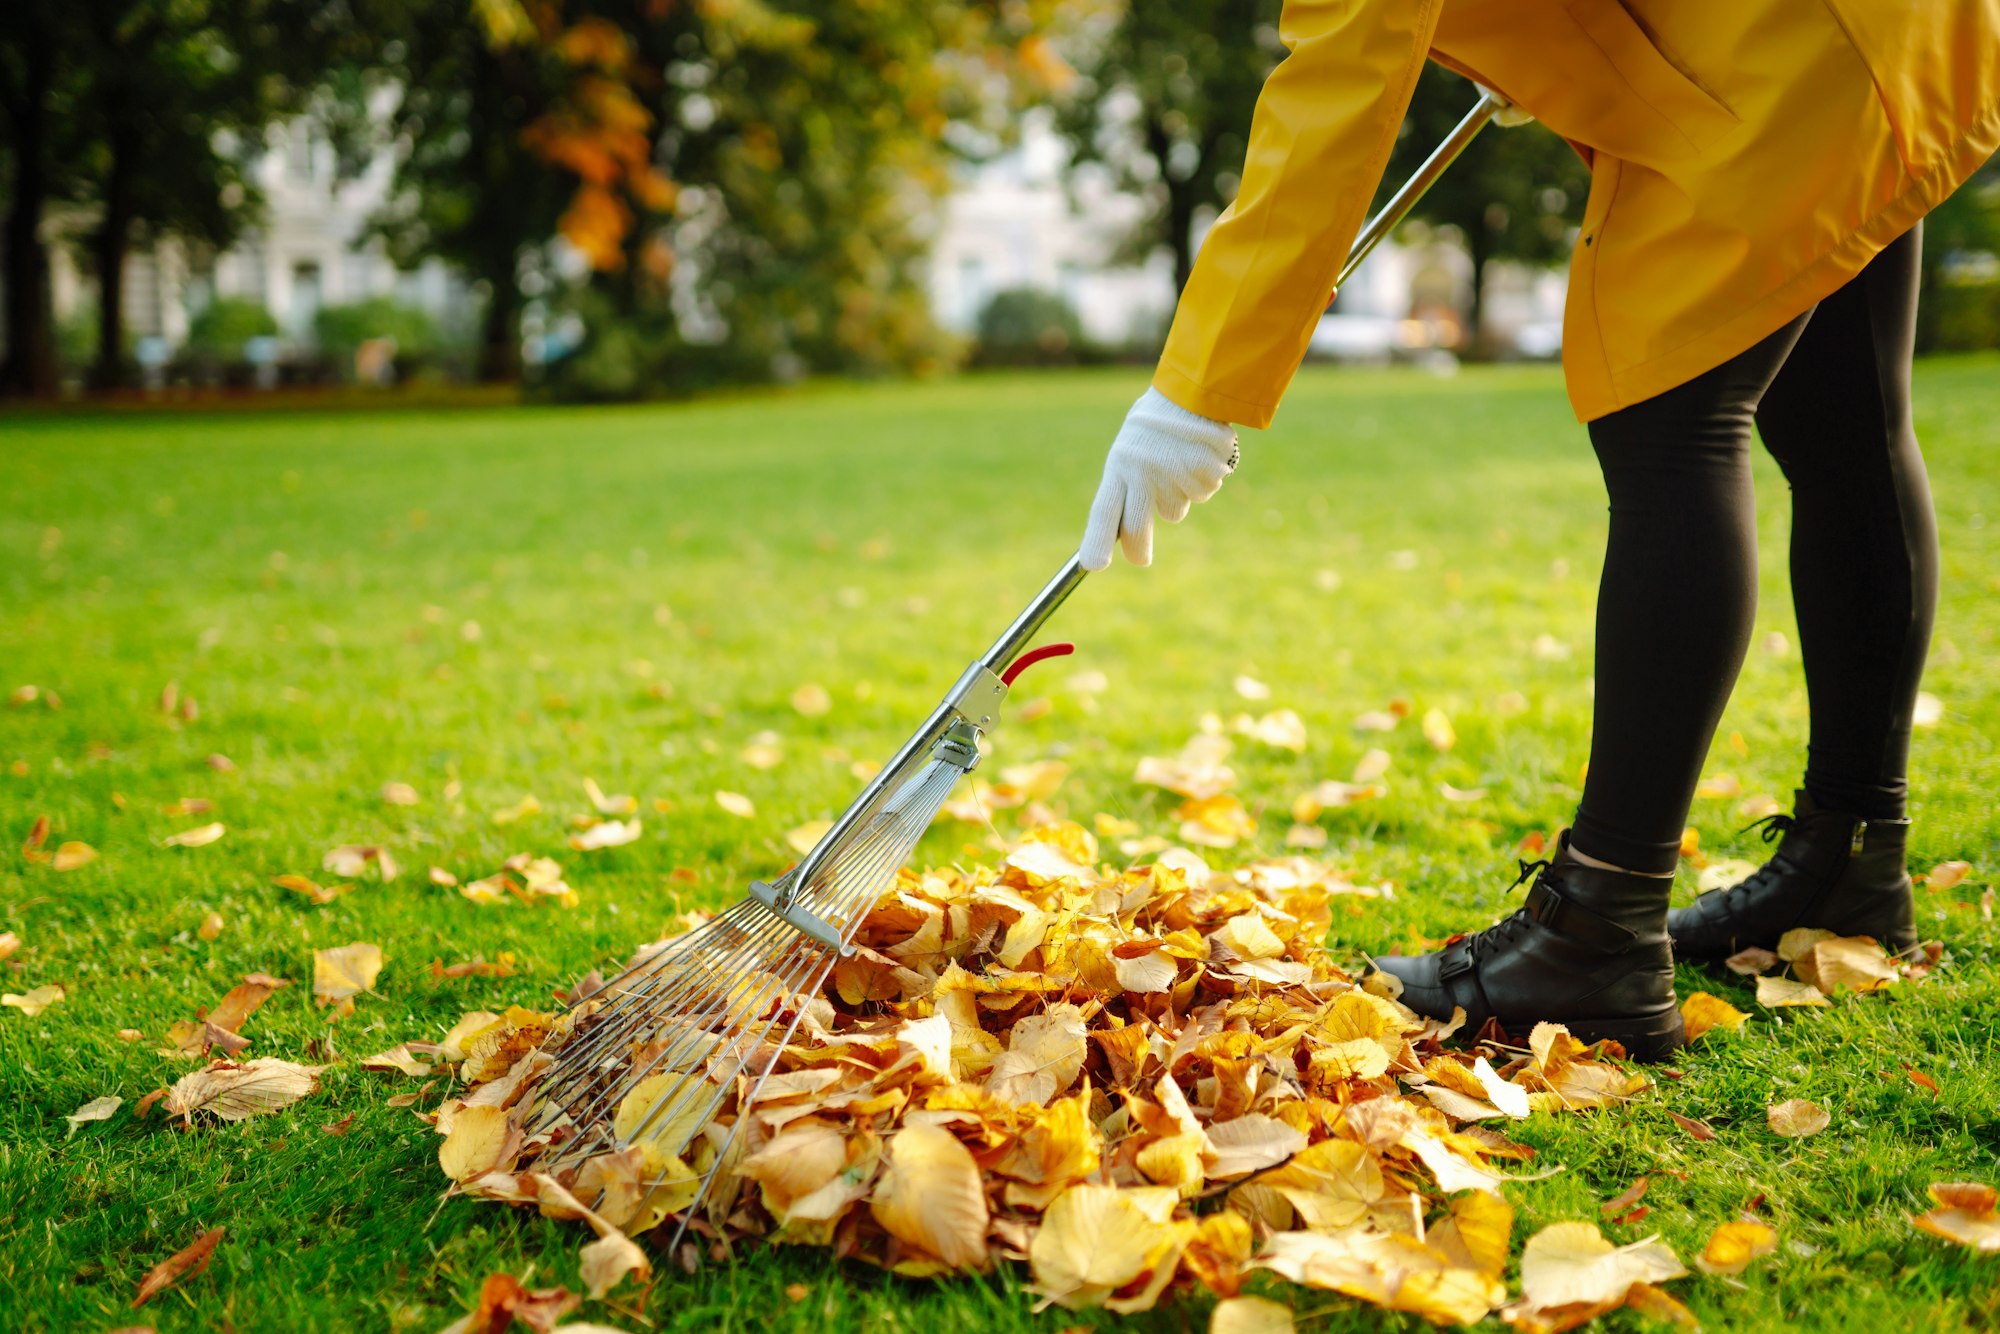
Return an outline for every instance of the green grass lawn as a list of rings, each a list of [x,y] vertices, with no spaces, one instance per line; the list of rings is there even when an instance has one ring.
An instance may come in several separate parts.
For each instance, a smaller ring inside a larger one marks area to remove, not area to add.
[[[70,415],[0,419],[0,692],[33,683],[63,702],[0,709],[0,921],[26,944],[0,971],[6,991],[59,982],[70,997],[37,1017],[0,1009],[0,1328],[97,1331],[146,1319],[164,1330],[436,1330],[498,1269],[575,1287],[579,1228],[442,1193],[430,1129],[387,1101],[411,1082],[358,1071],[353,1058],[442,1031],[466,1009],[530,1003],[659,931],[681,905],[718,905],[791,859],[784,831],[845,805],[856,759],[882,759],[1073,548],[1106,443],[1143,379],[1123,370],[803,391],[674,407],[368,414]],[[1059,756],[1074,770],[1053,804],[1080,819],[1103,810],[1171,834],[1174,798],[1131,782],[1137,757],[1177,750],[1207,710],[1297,708],[1311,731],[1304,755],[1241,744],[1242,796],[1265,816],[1254,851],[1280,851],[1292,796],[1381,744],[1394,755],[1386,798],[1326,815],[1330,857],[1397,896],[1337,904],[1335,947],[1355,957],[1482,925],[1508,910],[1516,841],[1568,818],[1587,751],[1592,603],[1606,517],[1591,453],[1548,368],[1429,375],[1308,370],[1220,498],[1159,538],[1156,566],[1091,579],[1053,626],[1079,653],[1023,683],[1052,707],[997,731],[994,765]],[[2000,359],[1926,364],[1916,384],[1946,546],[1944,597],[1928,681],[1945,714],[1916,738],[1914,864],[1972,860],[1968,883],[1920,900],[1920,928],[1950,951],[1935,979],[1820,1011],[1759,1012],[1740,1035],[1712,1035],[1632,1109],[1522,1125],[1556,1176],[1512,1189],[1519,1239],[1651,1177],[1650,1216],[1614,1239],[1657,1231],[1690,1261],[1714,1227],[1759,1195],[1782,1245],[1738,1281],[1694,1276],[1671,1285],[1711,1329],[1988,1328],[2000,1321],[2000,1264],[1915,1232],[1906,1219],[1933,1180],[2000,1180],[2000,932],[1976,907],[2000,860]],[[790,1249],[660,1279],[644,1304],[653,1328],[745,1330],[1179,1328],[1206,1321],[1205,1299],[1130,1318],[1032,1308],[1021,1277],[913,1284]],[[116,1031],[158,1035],[256,969],[299,980],[249,1021],[250,1055],[340,1054],[318,1094],[272,1117],[184,1132],[130,1105],[190,1067]],[[1784,574],[1785,493],[1761,461],[1765,589],[1759,636],[1708,769],[1787,800],[1802,761],[1807,713]],[[519,850],[563,861],[578,907],[479,907],[424,880],[431,864],[476,877]],[[271,883],[342,843],[384,843],[407,870],[320,907]],[[309,996],[312,949],[378,942],[390,962],[354,1017],[330,1025]],[[646,837],[625,848],[574,855],[562,843],[586,776],[643,800]],[[215,1225],[229,1229],[210,1269],[135,1314],[126,1308],[149,1267]],[[1388,736],[1352,730],[1354,716],[1396,699],[1451,716],[1459,743],[1439,755],[1408,721]],[[1755,857],[1736,797],[1700,799],[1691,819],[1709,853]],[[1280,1285],[1315,1330],[1402,1328],[1414,1322]],[[63,874],[15,850],[38,815],[102,857]],[[1771,1136],[1763,1109],[1791,1096],[1825,1104],[1834,1126],[1803,1142]],[[919,859],[990,857],[972,825],[940,824]],[[432,981],[428,965],[507,953],[516,974]],[[128,1100],[115,1119],[65,1136],[67,1112],[108,1092]],[[781,735],[785,762],[759,771],[740,752],[766,728]],[[164,836],[215,819],[229,832],[210,847],[166,848]],[[805,718],[787,700],[806,681],[831,691],[831,711]],[[531,793],[545,813],[502,827],[489,817]],[[1271,702],[1248,706],[1231,688],[1239,673],[1270,684]],[[169,681],[199,706],[186,722],[159,710]],[[1675,1129],[1667,1108],[1715,1125],[1710,1144]],[[638,1315],[593,1304],[580,1317],[643,1329]],[[720,810],[718,788],[750,796],[754,819]],[[180,797],[208,798],[213,815],[163,814]],[[385,804],[384,783],[413,784],[419,805]],[[1439,785],[1489,790],[1473,803],[1446,801]],[[1096,695],[1069,685],[1085,670],[1109,679]]]

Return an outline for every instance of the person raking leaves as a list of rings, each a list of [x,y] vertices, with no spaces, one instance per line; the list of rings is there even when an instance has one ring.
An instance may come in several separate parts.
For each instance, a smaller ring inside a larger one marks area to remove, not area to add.
[[[1938,584],[1937,532],[1909,399],[1922,218],[2000,148],[2000,1],[1969,0],[1288,0],[1279,27],[1287,52],[1258,99],[1238,195],[1204,239],[1152,382],[1113,441],[1080,551],[1085,568],[1104,569],[1118,544],[1133,565],[1150,563],[1153,515],[1172,523],[1213,494],[1238,462],[1234,424],[1266,427],[1300,361],[1389,154],[1425,55],[1488,86],[1576,146],[1593,178],[1571,265],[1562,347],[1568,392],[1600,462],[1610,500],[1609,538],[1597,605],[1594,720],[1587,775],[1576,815],[1515,913],[1432,954],[1376,959],[1416,1012],[1520,1032],[1545,1019],[1659,1060],[1684,1041],[1673,986],[1674,959],[1712,961],[1802,926],[1876,938],[1892,954],[1917,944],[1906,865],[1906,756]],[[1754,425],[1792,489],[1791,578],[1810,707],[1809,755],[1793,813],[1768,820],[1776,853],[1748,879],[1669,912],[1669,890],[1698,774],[1751,637],[1757,588],[1750,445]]]

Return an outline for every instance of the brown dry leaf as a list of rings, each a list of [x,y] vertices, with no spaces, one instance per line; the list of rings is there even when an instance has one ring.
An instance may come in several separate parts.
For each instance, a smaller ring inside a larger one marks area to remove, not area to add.
[[[754,804],[749,797],[739,793],[718,789],[714,794],[715,803],[727,813],[745,819],[754,818],[756,813]]]
[[[1760,947],[1748,947],[1728,957],[1724,962],[1729,970],[1739,975],[1752,976],[1768,972],[1783,962],[1774,952]]]
[[[179,1079],[168,1092],[164,1104],[168,1113],[191,1123],[195,1112],[206,1112],[227,1123],[278,1110],[308,1095],[318,1087],[317,1076],[324,1067],[307,1066],[268,1056],[240,1064],[220,1059]]]
[[[21,937],[13,931],[0,932],[0,962],[3,962],[17,952],[23,943]]]
[[[1980,1252],[2000,1253],[2000,1194],[1994,1187],[1979,1183],[1938,1183],[1930,1187],[1930,1194],[1940,1207],[1923,1214],[1912,1215],[1912,1222],[1920,1229]]]
[[[1666,1113],[1673,1122],[1699,1141],[1713,1141],[1716,1137],[1716,1132],[1705,1122],[1684,1116],[1670,1110]]]
[[[385,783],[380,790],[380,797],[387,804],[399,806],[414,806],[420,804],[421,798],[416,788],[405,782],[390,781]]]
[[[517,1322],[533,1334],[559,1334],[557,1322],[581,1304],[581,1298],[560,1287],[532,1290],[524,1288],[513,1275],[502,1272],[491,1275],[484,1281],[475,1310],[439,1330],[439,1334],[504,1334]],[[560,1329],[575,1330],[578,1326],[570,1325]]]
[[[379,945],[357,942],[345,946],[314,952],[314,989],[315,999],[322,1005],[341,1005],[343,1014],[352,1011],[351,997],[371,989],[384,963],[383,953]]]
[[[1719,1027],[1731,1031],[1739,1030],[1749,1017],[1722,999],[1704,991],[1698,991],[1689,995],[1681,1006],[1687,1041],[1693,1041],[1712,1029]]]
[[[1768,1008],[1793,1006],[1824,1007],[1831,1005],[1824,994],[1809,984],[1789,979],[1766,976],[1758,976],[1756,1002]]]
[[[428,869],[427,876],[429,883],[435,886],[445,888],[457,887],[459,883],[457,876],[447,869],[437,866],[432,866]]]
[[[1644,1196],[1649,1188],[1649,1177],[1641,1176],[1624,1192],[1600,1205],[1600,1215],[1607,1218],[1612,1218],[1623,1214],[1637,1204]]]
[[[210,911],[205,914],[196,931],[197,937],[205,941],[212,941],[218,938],[224,928],[224,920],[218,912]]]
[[[1767,1121],[1772,1132],[1785,1138],[1803,1138],[1817,1134],[1829,1127],[1831,1120],[1830,1115],[1816,1103],[1801,1099],[1792,1099],[1767,1108]]]
[[[1862,992],[1877,990],[1898,980],[1899,974],[1881,946],[1869,937],[1821,939],[1792,960],[1793,971],[1800,980],[1829,996],[1846,989]]]
[[[1717,1226],[1695,1264],[1702,1272],[1713,1275],[1734,1275],[1742,1273],[1755,1259],[1773,1252],[1777,1245],[1777,1233],[1767,1225],[1753,1221],[1734,1221]]]
[[[0,1005],[18,1008],[28,1017],[35,1017],[52,1005],[65,999],[66,994],[62,985],[48,984],[33,989],[25,994],[6,993],[0,996]]]
[[[316,905],[325,906],[353,887],[345,884],[324,887],[305,876],[289,873],[273,877],[273,884],[303,895]]]
[[[903,1243],[954,1268],[987,1268],[985,1236],[989,1215],[979,1168],[972,1156],[952,1133],[934,1126],[908,1123],[889,1140],[886,1149],[886,1169],[869,1202],[874,1218]]]
[[[52,868],[59,872],[65,872],[79,868],[96,860],[100,854],[88,844],[76,841],[67,841],[58,846],[51,859]]]
[[[163,842],[168,846],[191,848],[205,846],[218,841],[225,835],[226,827],[220,822],[214,822],[167,836]]]
[[[214,1250],[225,1234],[225,1228],[216,1227],[202,1234],[197,1240],[157,1265],[145,1276],[131,1305],[136,1309],[185,1278],[199,1274],[207,1268]]]
[[[1938,863],[1923,879],[1927,888],[1934,892],[1941,892],[1957,887],[1972,871],[1971,863],[1960,860]]]

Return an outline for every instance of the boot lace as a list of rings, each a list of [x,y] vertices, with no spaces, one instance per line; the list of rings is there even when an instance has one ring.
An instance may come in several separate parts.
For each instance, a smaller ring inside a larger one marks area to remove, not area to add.
[[[1720,905],[1729,907],[1760,890],[1783,873],[1775,858],[1768,860],[1748,877],[1734,885],[1716,892],[1721,894]],[[1762,840],[1768,844],[1779,841],[1797,826],[1797,821],[1792,814],[1777,812],[1755,821],[1739,830],[1740,835],[1756,830]]]
[[[1511,941],[1530,921],[1525,909],[1519,909],[1493,926],[1472,936],[1469,941],[1470,953],[1475,960],[1485,957],[1497,948]],[[1549,859],[1528,860],[1518,859],[1519,876],[1503,893],[1510,893],[1553,864]]]

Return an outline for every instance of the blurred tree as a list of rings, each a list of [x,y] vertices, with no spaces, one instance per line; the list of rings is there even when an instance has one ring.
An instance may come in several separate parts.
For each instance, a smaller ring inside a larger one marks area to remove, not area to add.
[[[1060,104],[1058,125],[1071,144],[1073,163],[1101,163],[1116,171],[1122,187],[1149,194],[1155,206],[1138,224],[1115,258],[1140,261],[1164,243],[1173,253],[1176,291],[1185,285],[1193,263],[1193,225],[1202,209],[1219,210],[1233,198],[1245,154],[1252,113],[1261,86],[1283,52],[1276,28],[1282,0],[1128,0],[1111,29],[1088,43],[1089,56],[1078,60],[1079,80]]]
[[[487,289],[479,373],[487,381],[518,378],[523,267],[535,249],[560,232],[594,268],[617,269],[626,263],[625,242],[641,216],[671,208],[674,188],[654,164],[654,116],[642,100],[658,88],[658,67],[635,58],[635,43],[654,26],[673,23],[678,8],[666,0],[471,0],[424,0],[353,0],[360,27],[386,38],[368,63],[374,76],[392,81],[397,95],[381,134],[399,150],[393,203],[378,223],[401,263],[434,254],[464,269]]]
[[[75,43],[64,55],[80,72],[83,89],[73,110],[84,141],[77,167],[80,199],[98,214],[87,245],[97,281],[98,351],[89,377],[93,387],[112,388],[124,378],[124,262],[138,231],[222,248],[262,210],[261,196],[242,170],[272,120],[302,110],[343,40],[337,0],[63,0],[73,17]]]
[[[0,364],[0,394],[48,396],[57,392],[58,368],[44,224],[49,203],[66,193],[68,156],[57,151],[56,139],[65,133],[76,91],[74,73],[60,57],[74,37],[74,10],[51,0],[9,0],[0,6],[0,139],[10,171],[0,263],[4,263],[6,356]]]
[[[1547,266],[1567,259],[1589,187],[1589,169],[1569,144],[1536,123],[1512,128],[1489,126],[1425,195],[1412,212],[1412,218],[1456,230],[1472,261],[1471,297],[1467,320],[1474,356],[1492,350],[1484,319],[1487,264],[1497,258]],[[1378,192],[1377,204],[1384,202],[1436,147],[1478,99],[1479,91],[1468,79],[1436,65],[1425,66]]]
[[[1060,294],[1031,288],[1011,288],[996,293],[981,312],[977,324],[978,343],[973,362],[979,365],[1073,365],[1085,341],[1078,314]]]
[[[1919,351],[2000,346],[2000,288],[1991,275],[1991,268],[2000,258],[2000,157],[1993,158],[1925,219],[1917,343]]]

